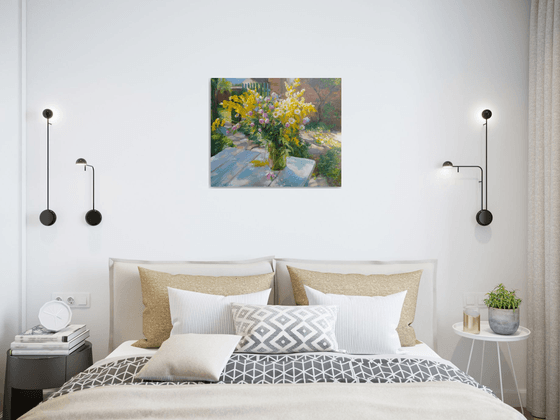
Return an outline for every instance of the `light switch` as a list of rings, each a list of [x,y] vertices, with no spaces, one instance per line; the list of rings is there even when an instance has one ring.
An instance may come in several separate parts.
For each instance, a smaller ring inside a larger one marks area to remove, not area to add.
[[[484,307],[485,305],[483,301],[485,297],[485,293],[475,292],[464,292],[463,295],[463,305],[466,306],[473,306]]]

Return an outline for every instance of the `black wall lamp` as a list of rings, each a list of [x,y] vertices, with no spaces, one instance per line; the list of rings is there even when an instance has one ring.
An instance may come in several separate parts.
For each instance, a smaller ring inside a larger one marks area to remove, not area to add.
[[[43,225],[48,226],[52,226],[56,222],[57,218],[55,211],[49,209],[50,189],[50,169],[49,165],[50,157],[49,155],[50,151],[50,137],[49,139],[50,131],[50,118],[52,118],[53,114],[52,110],[48,109],[44,109],[42,113],[43,117],[47,119],[46,154],[46,195],[47,209],[41,212],[40,217],[40,221]]]
[[[99,211],[95,209],[95,171],[93,166],[88,164],[86,160],[82,158],[76,159],[76,165],[83,165],[85,172],[87,167],[91,167],[93,172],[93,208],[86,213],[85,218],[86,221],[89,225],[94,226],[98,225],[102,221],[102,216]]]
[[[486,178],[484,178],[484,171],[481,166],[473,165],[453,165],[453,163],[449,161],[445,161],[443,164],[443,168],[457,168],[458,173],[460,168],[479,168],[481,173],[481,178],[479,182],[481,185],[481,209],[476,216],[476,221],[482,226],[487,226],[493,221],[493,214],[487,209],[488,203],[488,186],[487,182],[488,174],[487,166],[488,158],[488,119],[492,117],[492,112],[487,109],[482,112],[482,116],[485,120],[484,126],[486,127],[486,143],[485,160]],[[486,208],[484,205],[484,190],[486,190]]]

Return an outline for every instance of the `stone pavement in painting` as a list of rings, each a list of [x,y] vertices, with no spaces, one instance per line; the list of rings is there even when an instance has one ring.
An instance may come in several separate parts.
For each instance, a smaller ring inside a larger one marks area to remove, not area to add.
[[[249,140],[242,132],[236,132],[238,133],[226,135],[232,141],[237,148],[247,150],[251,150],[261,147]],[[313,157],[317,157],[326,153],[330,147],[321,145],[315,144],[314,140],[311,135],[306,135],[301,138],[309,144],[309,152]],[[312,177],[309,181],[309,187],[327,187],[329,186],[326,179],[321,175],[317,175],[316,177]],[[225,122],[224,127],[229,130],[233,125],[229,122]],[[334,135],[340,137],[340,132]]]

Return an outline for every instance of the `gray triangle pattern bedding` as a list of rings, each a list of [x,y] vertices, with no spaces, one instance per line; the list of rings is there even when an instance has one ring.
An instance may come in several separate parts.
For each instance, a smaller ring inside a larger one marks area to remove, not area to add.
[[[477,383],[473,378],[452,365],[428,359],[396,357],[386,358],[364,358],[347,356],[338,354],[305,354],[277,355],[233,354],[226,366],[217,384],[281,384],[334,382],[339,383],[404,383],[442,381],[460,382],[480,389],[494,396],[490,389]],[[84,389],[105,386],[140,385],[164,386],[198,384],[202,384],[206,382],[160,382],[136,380],[133,378],[151,358],[143,356],[127,358],[91,368],[77,375],[64,384],[57,392],[53,393],[49,399]]]

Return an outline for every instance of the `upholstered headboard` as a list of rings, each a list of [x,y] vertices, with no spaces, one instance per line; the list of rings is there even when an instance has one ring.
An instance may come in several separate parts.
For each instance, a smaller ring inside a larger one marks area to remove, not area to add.
[[[124,341],[135,340],[143,338],[142,325],[142,316],[144,308],[138,266],[144,267],[152,270],[165,272],[173,274],[185,274],[215,276],[237,275],[244,276],[264,274],[273,272],[273,257],[266,257],[260,259],[224,262],[218,261],[190,262],[185,261],[179,262],[141,261],[109,258],[110,300],[110,323],[109,348],[110,352]],[[275,298],[273,289],[269,303],[273,303]]]
[[[295,304],[290,277],[286,267],[288,265],[308,270],[333,273],[388,274],[423,270],[419,291],[415,320],[413,325],[418,338],[437,351],[436,334],[436,278],[437,260],[385,262],[379,261],[317,261],[267,257],[253,260],[220,262],[216,261],[192,262],[170,262],[109,259],[110,283],[110,323],[109,352],[124,341],[142,339],[142,315],[144,307],[142,297],[138,266],[173,274],[192,274],[214,276],[237,275],[257,275],[276,271],[275,281],[269,304],[291,305]]]
[[[287,265],[312,271],[347,274],[351,273],[366,274],[393,274],[423,270],[419,288],[415,319],[412,325],[416,332],[417,338],[427,344],[437,352],[436,292],[437,260],[403,261],[321,261],[275,258],[275,288],[276,304],[285,305],[294,305],[295,303],[290,277],[287,269]]]

